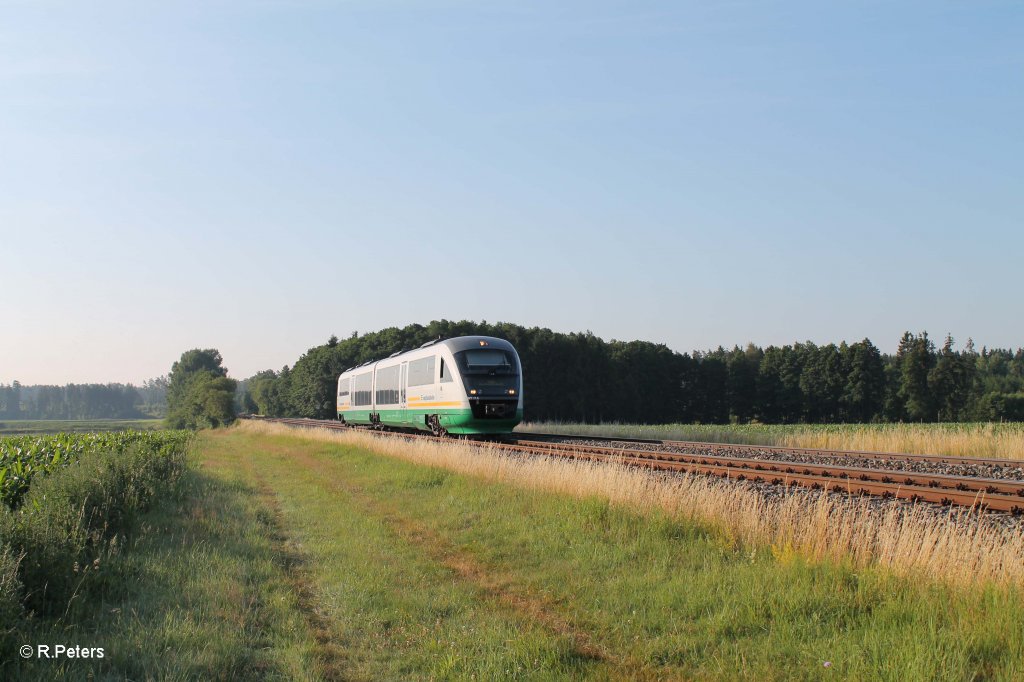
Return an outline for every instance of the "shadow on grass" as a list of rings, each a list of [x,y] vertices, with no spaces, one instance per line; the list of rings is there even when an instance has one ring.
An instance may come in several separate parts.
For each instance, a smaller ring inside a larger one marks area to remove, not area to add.
[[[176,491],[140,517],[115,545],[115,551],[72,602],[66,615],[59,618],[27,618],[15,629],[17,646],[49,645],[52,656],[58,645],[93,649],[89,658],[38,658],[38,649],[29,660],[21,660],[18,650],[3,652],[0,674],[2,679],[250,679],[310,676],[303,661],[310,660],[310,640],[285,574],[294,558],[281,556],[274,546],[273,514],[263,506],[257,490],[238,481],[224,481],[191,468],[183,477]]]

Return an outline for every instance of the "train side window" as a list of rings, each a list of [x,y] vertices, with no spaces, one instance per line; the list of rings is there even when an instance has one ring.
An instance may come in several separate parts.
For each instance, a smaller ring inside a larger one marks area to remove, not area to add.
[[[410,388],[415,386],[432,385],[436,383],[435,366],[436,368],[435,356],[426,357],[410,362],[408,366],[408,385]]]
[[[357,406],[367,406],[372,404],[372,391],[373,375],[371,371],[354,378],[352,382],[352,405]]]
[[[440,374],[442,383],[448,383],[453,381],[452,375],[443,358],[440,358]]]

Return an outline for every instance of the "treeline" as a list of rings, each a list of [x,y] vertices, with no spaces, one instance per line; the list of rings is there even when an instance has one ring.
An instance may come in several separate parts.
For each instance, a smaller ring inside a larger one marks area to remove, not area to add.
[[[160,417],[166,415],[166,396],[167,378],[162,377],[146,381],[140,388],[130,384],[69,384],[64,386],[36,385],[23,386],[16,381],[9,385],[0,385],[0,418],[15,419],[131,419],[152,416]]]
[[[762,348],[752,345],[689,354],[674,352],[665,345],[639,341],[605,341],[588,332],[565,334],[534,327],[441,320],[352,337],[309,349],[292,367],[260,372],[239,384],[240,409],[272,416],[335,417],[335,381],[342,370],[438,339],[475,334],[502,337],[515,344],[523,362],[527,419],[594,422],[613,421],[641,423],[696,422],[830,423],[834,422],[1024,420],[1024,350],[976,349],[970,341],[960,350],[949,337],[939,349],[927,333],[903,335],[896,355],[883,354],[870,340],[821,346],[808,342]]]

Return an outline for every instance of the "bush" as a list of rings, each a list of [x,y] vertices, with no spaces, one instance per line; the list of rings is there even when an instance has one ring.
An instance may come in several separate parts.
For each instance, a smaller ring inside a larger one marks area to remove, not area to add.
[[[61,613],[76,592],[101,565],[110,548],[110,540],[129,525],[134,514],[144,510],[159,493],[169,490],[185,470],[186,437],[175,439],[158,439],[133,445],[123,452],[105,451],[91,453],[72,464],[33,482],[18,510],[0,515],[0,540],[22,558],[17,572],[24,589],[24,605],[40,613]]]
[[[139,444],[155,451],[183,447],[188,435],[183,432],[166,431],[162,432],[134,431],[78,434],[63,433],[47,436],[27,436],[0,438],[0,503],[12,509],[17,508],[34,481],[76,463],[80,458],[102,451],[121,452]]]
[[[1004,393],[992,392],[983,396],[978,402],[976,410],[978,418],[985,421],[1024,421],[1024,393]]]

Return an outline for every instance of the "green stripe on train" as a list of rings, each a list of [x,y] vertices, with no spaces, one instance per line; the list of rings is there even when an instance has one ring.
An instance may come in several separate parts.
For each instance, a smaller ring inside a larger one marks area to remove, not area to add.
[[[478,419],[473,416],[471,409],[436,409],[432,410],[414,409],[384,409],[379,411],[381,425],[399,428],[413,428],[429,432],[426,419],[429,415],[438,414],[442,426],[452,434],[485,434],[510,432],[523,418],[522,410],[518,410],[515,418],[503,419]],[[370,410],[348,410],[337,414],[347,422],[354,424],[370,424]]]

